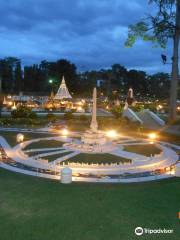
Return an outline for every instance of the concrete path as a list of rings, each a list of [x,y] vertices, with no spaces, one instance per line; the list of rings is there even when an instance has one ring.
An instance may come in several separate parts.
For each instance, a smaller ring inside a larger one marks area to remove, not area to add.
[[[53,164],[57,164],[66,160],[68,160],[68,159],[73,157],[81,153],[79,151],[75,151],[75,152],[68,154],[62,157],[58,158],[54,161],[53,160]]]
[[[128,159],[137,160],[137,159],[140,160],[148,160],[149,158],[143,155],[129,152],[118,149],[115,149],[115,150],[110,153],[110,154],[114,155]]]

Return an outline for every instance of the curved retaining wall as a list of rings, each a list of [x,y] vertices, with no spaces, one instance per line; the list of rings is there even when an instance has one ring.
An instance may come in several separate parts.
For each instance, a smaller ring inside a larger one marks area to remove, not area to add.
[[[174,177],[174,175],[168,174],[162,174],[164,175],[159,175],[147,177],[132,178],[126,179],[114,179],[98,178],[72,177],[72,181],[75,182],[82,182],[107,183],[134,183],[151,181],[165,179],[169,178]],[[60,175],[53,175],[36,172],[25,170],[18,168],[7,165],[9,164],[0,163],[0,167],[5,168],[3,169],[9,170],[13,172],[19,173],[27,175],[39,177],[51,179],[56,180],[60,180]]]

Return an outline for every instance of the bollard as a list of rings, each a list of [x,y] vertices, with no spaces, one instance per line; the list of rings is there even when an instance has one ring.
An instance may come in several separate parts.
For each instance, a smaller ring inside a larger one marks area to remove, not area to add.
[[[72,169],[67,167],[66,167],[62,169],[61,170],[61,179],[60,177],[61,183],[66,184],[70,184],[72,181]]]

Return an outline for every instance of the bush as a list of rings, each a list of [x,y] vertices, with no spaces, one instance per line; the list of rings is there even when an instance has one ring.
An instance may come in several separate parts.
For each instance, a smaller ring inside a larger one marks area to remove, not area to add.
[[[48,113],[46,117],[48,121],[53,122],[57,120],[56,116],[54,114],[50,113]]]
[[[34,119],[38,118],[37,117],[37,114],[35,112],[31,112],[29,115],[29,118]]]
[[[138,104],[134,105],[136,106],[130,106],[131,109],[136,112],[140,112],[140,111],[144,110],[144,105],[140,104],[142,105]]]
[[[144,107],[145,109],[149,109],[150,111],[155,112],[157,111],[157,107],[155,103],[151,103],[153,104],[145,104]]]
[[[30,117],[32,113],[31,109],[25,106],[19,106],[15,111],[14,109],[11,113],[11,116],[14,118],[30,118]]]
[[[120,118],[122,115],[123,111],[123,107],[121,106],[117,106],[113,107],[111,111],[113,115],[117,118]]]
[[[46,120],[47,119],[41,118],[0,118],[0,126],[10,126],[21,125],[25,126],[30,125],[30,126],[37,125],[35,126],[43,125],[47,123]]]
[[[85,115],[80,115],[79,118],[80,121],[87,121],[88,119],[89,118]]]
[[[72,112],[68,112],[64,114],[64,119],[67,120],[73,119],[73,115]]]

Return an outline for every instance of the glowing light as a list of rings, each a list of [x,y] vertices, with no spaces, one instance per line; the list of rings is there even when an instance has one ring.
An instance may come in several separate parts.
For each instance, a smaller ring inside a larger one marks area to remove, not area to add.
[[[162,105],[158,105],[157,108],[157,110],[159,110],[163,108],[163,106]]]
[[[78,107],[77,110],[78,111],[82,111],[82,107]]]
[[[64,136],[66,136],[70,133],[69,132],[68,130],[64,128],[64,129],[61,130],[61,134]]]
[[[24,138],[24,135],[20,133],[18,135],[17,133],[16,140],[18,143],[23,142]]]
[[[14,102],[14,104],[11,108],[12,110],[16,110],[17,108],[15,104]]]
[[[50,78],[49,83],[52,84],[53,82],[52,78],[51,80]]]
[[[106,132],[106,136],[110,138],[116,138],[117,136],[117,132],[114,130],[110,130]]]
[[[148,136],[149,139],[152,140],[156,140],[157,138],[157,134],[155,133],[149,133]]]
[[[12,100],[11,102],[10,100],[8,103],[9,106],[12,106],[13,104]]]
[[[177,110],[180,111],[180,106],[179,107],[178,105]]]
[[[80,100],[77,104],[80,106],[84,105],[83,104]]]

